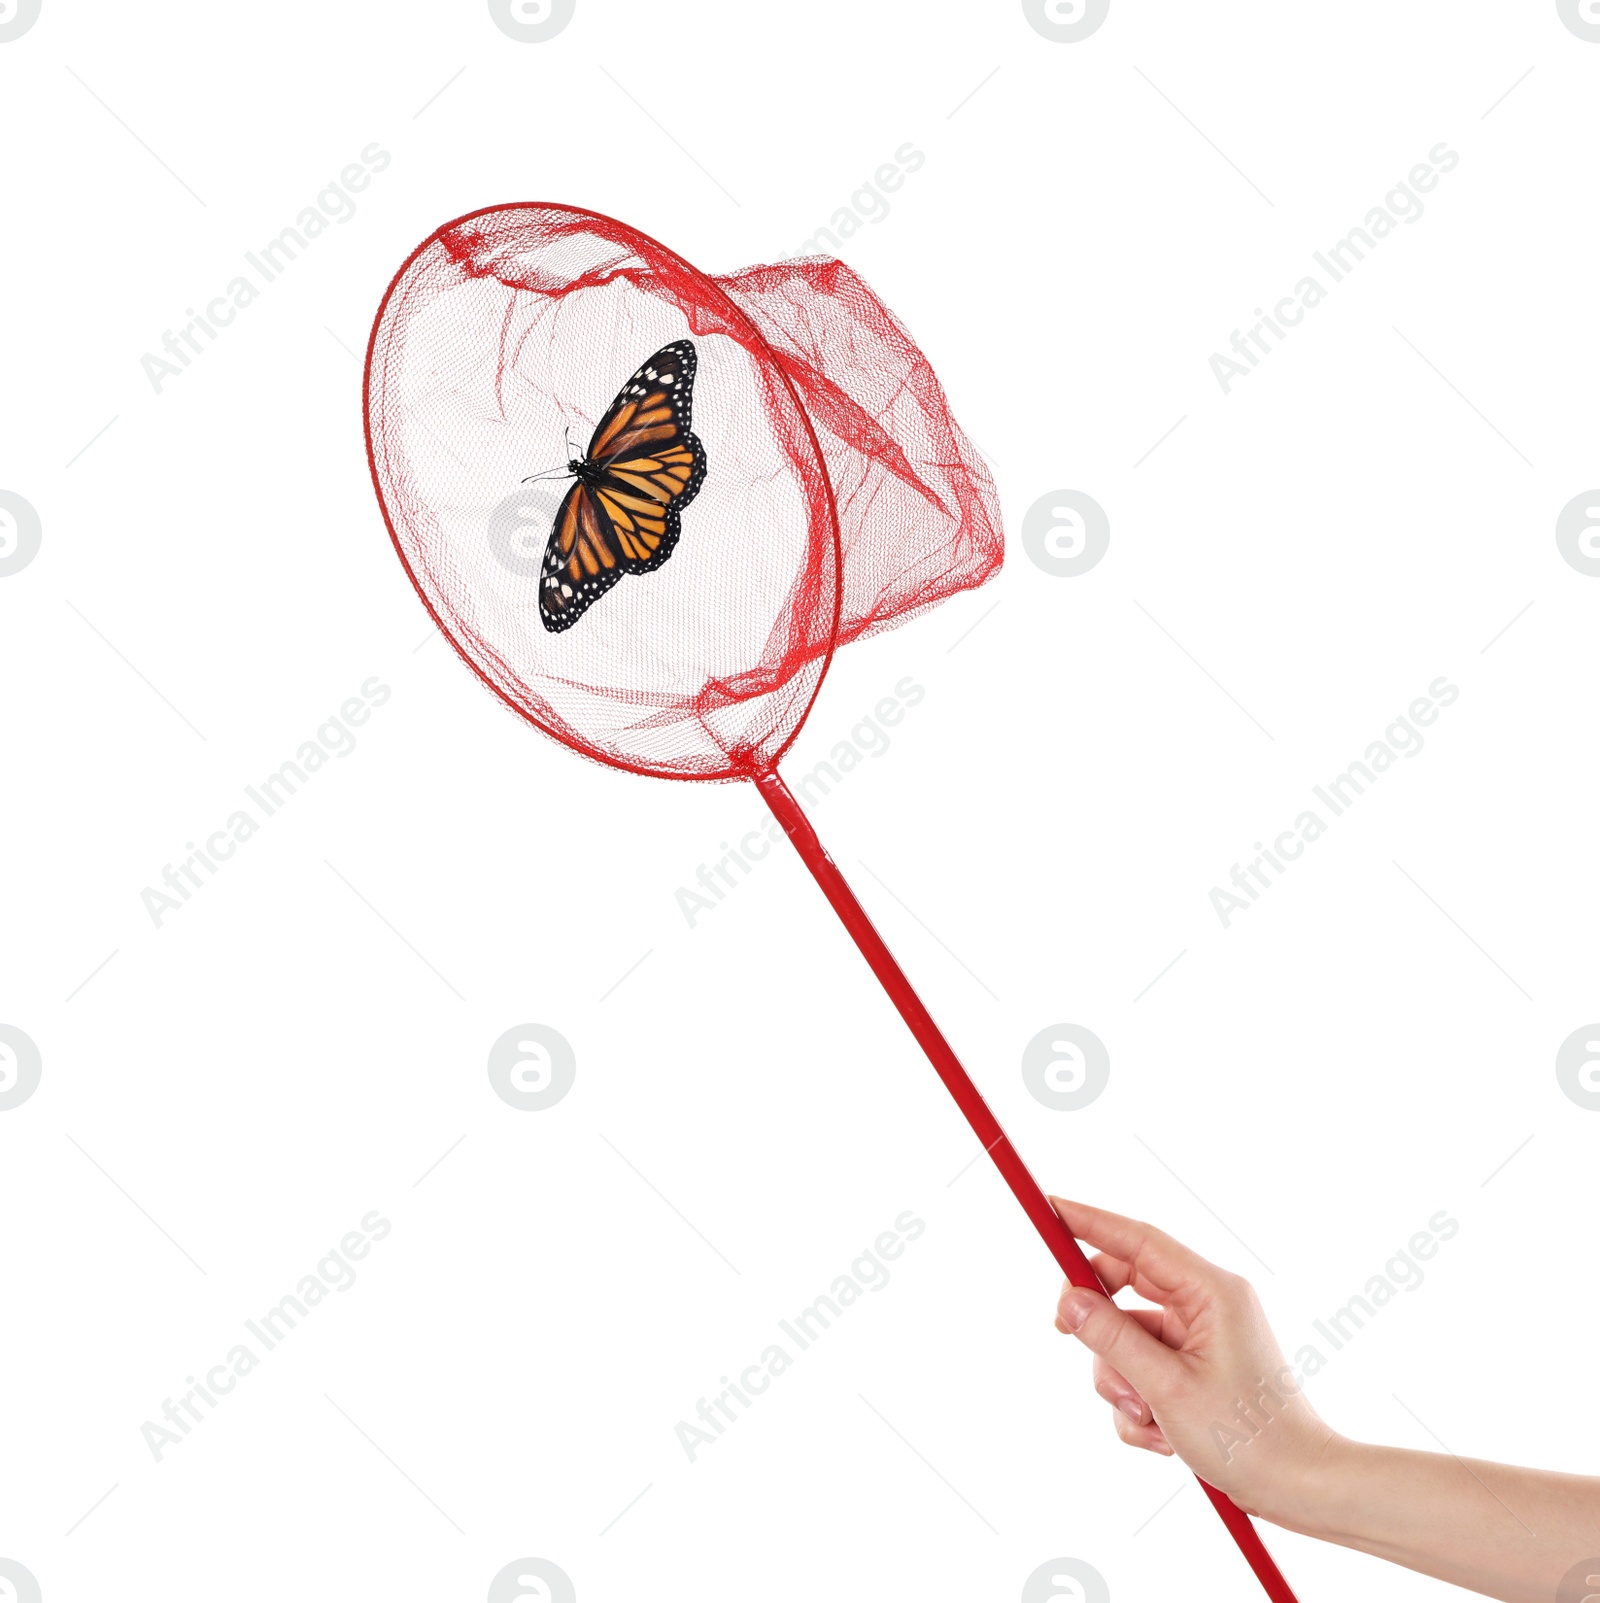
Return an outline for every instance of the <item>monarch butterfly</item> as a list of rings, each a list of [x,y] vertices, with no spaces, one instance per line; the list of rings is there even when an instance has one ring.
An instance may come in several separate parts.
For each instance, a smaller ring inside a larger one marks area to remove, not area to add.
[[[692,395],[697,359],[694,343],[686,339],[666,345],[645,361],[618,393],[593,433],[585,458],[569,460],[566,471],[577,478],[556,513],[540,574],[539,605],[543,627],[552,634],[569,628],[626,573],[641,574],[656,571],[671,556],[680,535],[680,513],[697,494],[707,470],[703,443],[690,430]]]

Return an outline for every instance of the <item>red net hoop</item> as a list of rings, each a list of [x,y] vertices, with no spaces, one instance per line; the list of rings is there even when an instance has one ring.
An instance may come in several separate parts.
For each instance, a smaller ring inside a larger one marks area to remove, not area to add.
[[[365,403],[368,450],[375,484],[398,555],[436,622],[480,678],[524,718],[581,753],[622,768],[667,777],[724,780],[772,766],[800,729],[837,645],[884,628],[995,572],[1002,555],[994,484],[952,418],[931,368],[899,323],[843,263],[812,260],[712,279],[636,229],[587,211],[533,204],[486,209],[448,223],[413,252],[385,293],[369,346]],[[572,628],[551,634],[538,617],[544,553],[567,487],[558,479],[522,480],[568,462],[642,360],[686,337],[697,352],[691,422],[708,464],[669,561],[614,585]]]

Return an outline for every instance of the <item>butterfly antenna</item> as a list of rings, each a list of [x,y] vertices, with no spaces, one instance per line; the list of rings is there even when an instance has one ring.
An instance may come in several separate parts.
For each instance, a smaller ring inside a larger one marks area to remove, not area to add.
[[[525,484],[553,477],[563,477],[570,476],[570,471],[567,467],[562,466],[524,479],[520,482]],[[564,428],[564,447],[569,461],[571,460],[570,425]]]

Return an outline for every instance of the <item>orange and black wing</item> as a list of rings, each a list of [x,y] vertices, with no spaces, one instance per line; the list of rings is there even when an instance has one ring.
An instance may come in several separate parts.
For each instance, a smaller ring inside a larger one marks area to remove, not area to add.
[[[693,342],[685,339],[667,345],[650,357],[624,385],[592,435],[587,454],[590,463],[605,465],[635,456],[648,456],[691,437],[693,388],[698,358]]]
[[[550,633],[567,629],[625,573],[644,574],[663,565],[679,539],[681,513],[698,492],[707,470],[704,447],[690,429],[696,356],[692,342],[683,339],[664,347],[643,364],[622,389],[594,432],[583,474],[559,507],[544,560],[540,591],[541,620]]]
[[[581,480],[571,487],[558,509],[542,565],[539,598],[541,621],[548,632],[562,632],[578,620],[590,605],[614,585],[626,571],[608,519],[589,485]]]

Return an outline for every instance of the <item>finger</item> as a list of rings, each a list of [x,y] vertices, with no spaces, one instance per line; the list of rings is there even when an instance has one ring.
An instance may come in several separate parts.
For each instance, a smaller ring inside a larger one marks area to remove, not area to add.
[[[1089,1265],[1112,1296],[1129,1287],[1148,1302],[1163,1303],[1167,1306],[1167,1329],[1162,1338],[1168,1347],[1181,1347],[1188,1328],[1174,1311],[1172,1292],[1167,1292],[1136,1271],[1132,1264],[1105,1252],[1097,1252],[1089,1261]],[[1174,1328],[1179,1333],[1174,1338]]]
[[[1090,1266],[1103,1287],[1112,1295],[1130,1287],[1138,1295],[1149,1301],[1168,1305],[1170,1322],[1181,1330],[1188,1329],[1171,1309],[1175,1300],[1173,1292],[1157,1286],[1145,1276],[1137,1272],[1133,1265],[1109,1253],[1095,1252],[1089,1258]],[[1179,1346],[1184,1338],[1180,1335],[1175,1339],[1168,1339],[1168,1345]]]
[[[1169,1292],[1218,1270],[1207,1260],[1163,1232],[1143,1222],[1063,1198],[1050,1197],[1054,1208],[1076,1237],[1130,1265],[1136,1273],[1143,1273],[1151,1284]]]
[[[1226,1273],[1171,1237],[1145,1223],[1065,1199],[1051,1197],[1052,1205],[1074,1235],[1131,1266],[1133,1273],[1132,1286],[1151,1301],[1192,1300],[1198,1294],[1214,1289]]]
[[[1149,1309],[1135,1308],[1126,1310],[1169,1347],[1182,1350],[1187,1347],[1189,1336],[1189,1326],[1173,1304]]]
[[[1061,1327],[1110,1364],[1144,1398],[1159,1408],[1162,1397],[1184,1377],[1184,1358],[1164,1344],[1137,1317],[1097,1293],[1071,1287],[1058,1303],[1058,1320]]]
[[[1108,1253],[1098,1252],[1090,1257],[1091,1267],[1109,1293],[1114,1294],[1132,1284],[1134,1271],[1132,1265]]]
[[[1159,1427],[1152,1423],[1140,1425],[1133,1423],[1120,1412],[1113,1412],[1114,1426],[1119,1437],[1125,1444],[1167,1456],[1173,1456],[1173,1450]]]
[[[1093,1382],[1096,1393],[1134,1424],[1149,1424],[1154,1415],[1134,1386],[1104,1359],[1096,1357],[1094,1361]]]
[[[1164,1308],[1128,1310],[1167,1346],[1180,1349],[1187,1345],[1189,1326],[1172,1305]],[[1134,1281],[1131,1266],[1106,1254],[1095,1254],[1090,1261],[1092,1267],[1109,1292],[1114,1295]],[[1151,1292],[1143,1292],[1134,1284],[1135,1292],[1159,1301]],[[1063,1282],[1063,1294],[1071,1288],[1071,1282]]]
[[[1152,1411],[1134,1386],[1104,1358],[1095,1356],[1093,1372],[1095,1390],[1105,1400],[1121,1410],[1126,1417],[1137,1424],[1149,1423],[1153,1419]],[[1130,1309],[1127,1313],[1158,1339],[1162,1338],[1163,1312],[1158,1309]]]
[[[1174,1345],[1164,1339],[1164,1333],[1173,1318],[1167,1311],[1160,1308],[1134,1308],[1121,1311],[1139,1323],[1154,1336],[1168,1346]],[[1058,1311],[1056,1322],[1057,1328],[1065,1334],[1072,1333],[1064,1324]],[[1071,1282],[1064,1282],[1062,1295],[1063,1299],[1075,1289]]]

